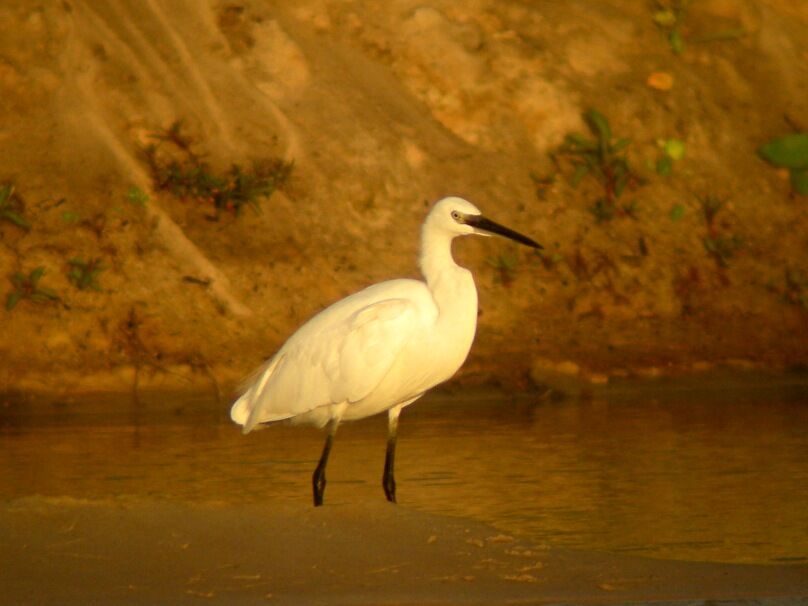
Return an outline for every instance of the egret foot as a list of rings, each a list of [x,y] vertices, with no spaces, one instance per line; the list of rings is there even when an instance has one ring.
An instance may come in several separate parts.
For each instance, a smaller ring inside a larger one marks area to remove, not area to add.
[[[396,495],[396,484],[394,478],[391,476],[385,476],[383,482],[383,486],[387,500],[392,503],[397,504]]]
[[[313,491],[313,501],[315,507],[323,505],[324,492],[326,485],[326,479],[325,472],[328,460],[337,426],[337,422],[332,421],[320,459],[312,477]]]
[[[324,492],[326,484],[325,469],[319,465],[318,466],[313,475],[312,481],[313,483],[313,497],[314,507],[321,506],[323,503]]]

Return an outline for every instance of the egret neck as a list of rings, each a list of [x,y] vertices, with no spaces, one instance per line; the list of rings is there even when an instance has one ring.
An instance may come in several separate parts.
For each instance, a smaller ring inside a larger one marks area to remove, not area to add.
[[[422,228],[419,266],[438,309],[437,325],[443,327],[444,342],[452,342],[458,346],[456,351],[463,351],[463,360],[469,350],[476,331],[477,305],[478,301],[476,288],[471,271],[457,265],[452,255],[452,241],[457,235],[427,220]],[[459,347],[462,342],[467,347]]]

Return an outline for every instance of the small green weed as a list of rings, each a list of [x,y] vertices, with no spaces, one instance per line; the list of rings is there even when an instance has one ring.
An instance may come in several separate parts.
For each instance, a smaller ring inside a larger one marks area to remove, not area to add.
[[[499,282],[508,287],[515,280],[518,263],[518,255],[513,251],[506,251],[494,257],[487,259],[487,263],[496,270]]]
[[[158,141],[167,142],[171,144],[178,149],[186,153],[186,155],[192,158],[197,157],[192,148],[195,141],[190,136],[182,132],[183,128],[182,120],[176,120],[167,128],[152,134],[151,138]]]
[[[724,268],[729,267],[729,261],[742,244],[740,237],[735,234],[729,235],[718,235],[714,236],[710,235],[706,236],[703,240],[704,247],[715,259],[719,265]]]
[[[17,196],[13,185],[8,184],[0,185],[0,221],[5,220],[25,230],[29,230],[31,226],[29,222],[22,214],[22,203]]]
[[[661,154],[656,163],[656,172],[662,176],[670,176],[673,172],[674,164],[679,161],[684,157],[685,149],[685,145],[683,141],[675,139],[658,140],[657,144],[661,151]]]
[[[126,200],[131,204],[137,206],[144,207],[149,200],[149,196],[140,188],[136,186],[131,186],[127,191],[126,196]]]
[[[542,264],[546,269],[551,270],[555,269],[559,264],[565,260],[564,255],[559,252],[548,253],[541,250],[536,250],[535,253],[540,259]]]
[[[80,219],[80,215],[73,211],[63,211],[60,216],[63,222],[67,224],[73,224],[77,223]]]
[[[179,198],[214,204],[215,212],[214,220],[218,218],[222,211],[233,212],[237,217],[246,204],[260,212],[259,200],[270,196],[284,185],[290,176],[294,164],[280,159],[265,160],[254,162],[249,170],[235,163],[225,173],[217,172],[206,162],[202,161],[192,148],[193,140],[181,134],[181,122],[175,122],[170,128],[155,136],[160,142],[169,143],[175,148],[173,154],[167,152],[158,145],[151,145],[145,149],[145,156],[151,172],[155,190],[166,191]]]
[[[671,50],[675,55],[681,55],[685,50],[685,18],[690,7],[692,0],[656,0],[653,18],[656,25],[664,32]],[[687,35],[687,44],[702,44],[710,42],[723,42],[740,39],[749,33],[739,24],[738,26],[698,35]]]
[[[795,133],[776,138],[761,146],[758,150],[758,154],[765,160],[774,166],[788,170],[792,189],[796,193],[802,195],[808,195],[808,133]]]
[[[548,192],[555,182],[556,176],[555,174],[542,175],[538,173],[531,171],[530,175],[529,175],[534,185],[536,196],[539,200],[545,200]]]
[[[742,239],[736,234],[727,233],[727,228],[716,221],[718,213],[726,206],[726,200],[711,194],[699,198],[707,227],[708,233],[703,239],[704,248],[710,253],[721,268],[728,268],[729,261],[742,246]]]
[[[657,0],[655,10],[653,17],[654,23],[665,32],[671,51],[678,55],[682,53],[685,48],[685,43],[683,33],[682,34],[684,20],[689,3],[689,0]]]
[[[84,260],[80,258],[73,258],[68,261],[68,272],[67,276],[69,280],[74,286],[80,290],[93,290],[100,291],[101,289],[97,281],[100,274],[106,269],[103,265],[100,259],[96,258],[88,260]]]
[[[704,285],[704,280],[701,273],[697,267],[692,265],[680,271],[679,275],[674,282],[674,290],[681,302],[681,312],[683,316],[690,316],[695,312],[696,307],[694,302],[699,291],[703,289]]]
[[[589,210],[593,215],[597,223],[602,223],[610,221],[615,218],[616,215],[615,204],[609,204],[606,199],[600,197]]]
[[[808,280],[805,275],[801,271],[790,268],[786,268],[785,273],[785,288],[783,293],[783,297],[785,301],[791,304],[799,306],[804,310],[808,311]]]
[[[705,221],[709,229],[716,229],[716,217],[718,213],[726,204],[726,200],[718,196],[712,194],[708,194],[698,198],[701,206]]]
[[[22,300],[29,300],[36,303],[46,303],[59,301],[60,297],[51,289],[40,286],[39,284],[45,272],[44,267],[40,266],[32,270],[27,276],[24,273],[16,272],[9,278],[14,288],[7,295],[5,306],[8,311],[12,310]]]
[[[635,208],[631,206],[618,207],[616,202],[626,188],[640,184],[640,180],[630,167],[626,151],[631,141],[626,138],[614,138],[607,118],[596,109],[589,109],[582,115],[593,137],[572,133],[566,135],[564,142],[553,155],[554,161],[559,156],[570,158],[573,166],[573,173],[570,180],[573,187],[577,187],[587,175],[592,175],[603,187],[604,195],[596,201],[594,206],[590,209],[598,222],[608,221],[619,215],[633,215]]]
[[[685,29],[685,19],[691,0],[656,0],[653,21],[666,35],[669,46],[673,53],[679,55],[683,53],[686,46],[684,33]],[[686,38],[689,44],[695,44],[710,43],[736,40],[749,34],[746,29],[739,25],[722,30],[709,32],[701,35],[690,35]]]

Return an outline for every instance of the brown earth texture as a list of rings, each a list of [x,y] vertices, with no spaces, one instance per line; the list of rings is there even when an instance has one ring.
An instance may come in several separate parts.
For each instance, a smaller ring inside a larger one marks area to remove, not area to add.
[[[295,327],[324,306],[368,284],[392,277],[417,276],[418,228],[432,202],[446,195],[465,196],[491,217],[542,242],[541,254],[497,239],[464,239],[454,244],[457,261],[474,270],[480,295],[479,330],[461,379],[524,386],[561,374],[601,383],[617,376],[700,371],[721,366],[792,369],[808,363],[808,212],[785,175],[758,157],[758,146],[782,134],[808,131],[808,4],[783,0],[609,1],[391,2],[308,0],[296,2],[188,0],[18,1],[0,6],[0,183],[6,196],[0,207],[0,361],[0,390],[70,391],[212,384],[228,387],[274,351]],[[593,171],[574,182],[576,160],[560,148],[571,133],[594,137],[582,115],[591,108],[605,116],[631,170],[621,193]],[[214,206],[223,176],[244,175],[282,160],[293,164],[287,179],[281,170],[240,207],[231,201]],[[201,195],[188,181],[192,172],[197,182],[218,174],[221,182]]]

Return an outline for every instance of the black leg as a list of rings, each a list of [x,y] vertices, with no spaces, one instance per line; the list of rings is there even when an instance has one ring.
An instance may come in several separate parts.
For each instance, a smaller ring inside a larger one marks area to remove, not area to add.
[[[313,496],[314,506],[321,506],[323,503],[323,499],[326,482],[325,471],[332,446],[337,427],[337,423],[333,421],[329,427],[329,432],[322,452],[321,457],[312,477],[313,489]]]
[[[382,483],[387,500],[392,503],[396,503],[396,484],[394,476],[395,457],[398,417],[401,409],[397,407],[389,411],[389,418],[388,437],[383,478]]]
[[[387,446],[383,479],[382,483],[387,500],[396,504],[396,484],[394,476],[394,467],[395,455],[396,437],[391,435],[388,439]]]

